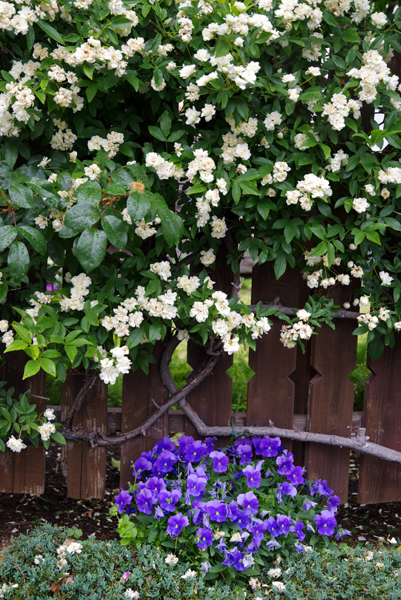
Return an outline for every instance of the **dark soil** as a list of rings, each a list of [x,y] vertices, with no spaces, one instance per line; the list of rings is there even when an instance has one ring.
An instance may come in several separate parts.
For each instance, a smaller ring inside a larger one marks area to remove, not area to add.
[[[46,521],[56,525],[61,525],[81,529],[83,539],[94,532],[99,540],[119,539],[116,531],[117,519],[109,516],[109,510],[114,502],[114,497],[119,491],[119,473],[118,466],[114,466],[119,459],[118,449],[108,453],[106,488],[105,498],[101,500],[79,500],[66,497],[66,487],[60,466],[60,447],[53,444],[48,451],[46,459],[46,490],[44,496],[0,494],[0,549],[9,543],[11,537],[25,532]],[[337,519],[342,526],[352,532],[352,536],[343,539],[353,545],[370,542],[375,543],[395,537],[401,544],[401,503],[362,505],[357,504],[358,471],[358,455],[351,455],[349,495],[348,504],[339,507]]]

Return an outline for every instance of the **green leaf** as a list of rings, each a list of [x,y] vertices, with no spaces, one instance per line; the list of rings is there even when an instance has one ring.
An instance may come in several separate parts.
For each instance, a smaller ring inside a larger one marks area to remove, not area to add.
[[[39,254],[45,255],[47,250],[47,243],[42,233],[33,227],[23,225],[18,227],[18,230]]]
[[[3,146],[3,149],[5,158],[5,162],[11,167],[13,167],[18,157],[18,149],[16,145],[10,142],[6,142]]]
[[[89,102],[91,102],[93,100],[97,93],[98,87],[94,84],[89,86],[86,89],[86,94],[88,101]]]
[[[12,326],[13,328],[22,339],[23,340],[28,343],[31,343],[32,339],[31,333],[22,325],[17,323],[13,322]]]
[[[71,362],[72,364],[77,354],[78,350],[76,346],[72,346],[66,345],[65,347],[65,351],[67,355]]]
[[[138,345],[142,342],[144,334],[144,332],[142,328],[135,328],[131,333],[128,340],[128,348],[130,349]]]
[[[379,235],[377,231],[369,231],[371,232],[366,232],[366,238],[371,241],[379,245],[381,245],[381,240]]]
[[[197,183],[188,190],[187,193],[191,195],[194,194],[200,194],[207,190],[207,188],[204,184],[198,183]]]
[[[168,136],[171,130],[172,122],[172,120],[168,111],[166,110],[165,110],[162,115],[160,119],[160,128],[162,132],[165,136],[166,137]]]
[[[33,193],[31,189],[25,186],[21,186],[17,187],[12,185],[9,189],[9,195],[12,201],[13,205],[19,208],[32,209],[34,201],[33,197]]]
[[[78,260],[87,273],[98,267],[102,262],[105,256],[107,249],[107,237],[104,231],[102,231],[91,227],[84,230],[77,241],[76,248],[76,255]]]
[[[65,226],[77,232],[91,226],[99,220],[99,214],[90,202],[80,202],[69,209],[66,214],[64,220]]]
[[[346,69],[346,65],[344,61],[341,57],[334,54],[334,55],[331,56],[333,62],[339,69],[344,70]]]
[[[118,248],[123,249],[127,245],[128,231],[129,228],[127,223],[121,220],[115,216],[107,215],[102,218],[101,224],[111,244]]]
[[[116,30],[123,29],[133,25],[133,22],[127,17],[123,15],[120,15],[113,18],[108,26]]]
[[[149,133],[154,137],[159,140],[164,142],[165,140],[166,142],[167,137],[161,130],[161,129],[155,126],[148,126]]]
[[[241,190],[245,192],[247,194],[253,195],[260,196],[260,194],[257,188],[256,183],[252,181],[253,182],[240,181],[239,183]]]
[[[9,252],[7,261],[9,266],[14,280],[19,282],[24,276],[27,272],[29,268],[29,256],[28,251],[24,243],[15,240],[12,244]]]
[[[322,143],[319,143],[319,145],[323,150],[325,157],[325,158],[327,161],[329,157],[331,152],[331,148],[328,146]]]
[[[55,441],[60,444],[66,445],[66,441],[64,437],[61,433],[56,431],[57,432],[55,432],[51,434],[51,438]]]
[[[360,230],[357,230],[354,237],[354,243],[357,247],[365,238],[365,232]]]
[[[6,225],[0,228],[0,252],[9,247],[16,237],[19,230],[15,227],[10,225]]]
[[[24,371],[23,378],[24,379],[25,379],[34,375],[39,372],[40,368],[40,366],[39,361],[30,360],[26,363]]]
[[[184,232],[184,226],[180,216],[169,209],[163,197],[159,194],[154,194],[152,202],[156,204],[161,221],[162,221],[161,226],[164,239],[170,247],[178,244]]]
[[[376,336],[375,336],[373,340],[368,344],[368,352],[369,356],[372,360],[376,360],[380,358],[382,355],[384,350],[384,346],[383,342],[380,337]]]
[[[127,203],[128,212],[132,219],[133,223],[145,217],[149,211],[151,202],[153,195],[150,191],[146,190],[142,193],[134,191],[128,196]]]
[[[89,181],[79,186],[74,195],[76,198],[78,203],[85,202],[92,204],[94,206],[98,205],[102,199],[102,195],[101,188],[99,183],[95,181]]]
[[[215,49],[215,56],[216,58],[221,57],[227,55],[230,51],[230,45],[224,40],[220,40],[217,45]]]
[[[42,30],[50,37],[59,43],[59,44],[64,45],[64,41],[62,37],[58,31],[53,27],[46,22],[38,19],[37,23]]]
[[[326,10],[323,10],[323,17],[327,24],[331,25],[333,27],[338,28],[338,25],[337,21],[332,13]]]
[[[25,341],[21,340],[16,340],[12,342],[11,342],[3,352],[6,353],[11,351],[24,350],[28,345]]]
[[[170,134],[167,141],[171,143],[176,142],[182,138],[185,134],[186,133],[185,130],[177,130],[179,131],[175,131]]]
[[[285,272],[287,264],[286,258],[284,252],[280,251],[280,252],[277,257],[274,264],[274,270],[276,278],[277,281]]]
[[[232,185],[232,195],[233,199],[236,204],[238,203],[241,197],[241,189],[237,181],[234,181]]]
[[[56,377],[56,370],[54,362],[51,359],[43,357],[39,359],[40,367],[46,372],[55,377]]]
[[[355,45],[351,47],[346,56],[345,63],[348,65],[352,64],[355,59],[358,52],[358,47],[359,46]]]

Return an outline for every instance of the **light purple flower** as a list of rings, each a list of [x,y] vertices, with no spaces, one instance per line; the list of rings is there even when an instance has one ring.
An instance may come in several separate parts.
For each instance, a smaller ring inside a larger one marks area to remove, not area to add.
[[[228,457],[223,453],[219,451],[214,451],[210,453],[210,457],[213,459],[213,470],[218,473],[222,473],[227,471],[227,469],[229,462],[229,457]]]
[[[187,482],[187,488],[190,495],[197,499],[201,498],[204,494],[207,482],[206,477],[200,477],[195,474],[193,474],[188,477]]]
[[[294,459],[292,453],[285,450],[281,456],[277,457],[276,462],[279,468],[278,467],[277,473],[281,475],[287,475],[292,472]]]
[[[257,514],[259,506],[259,502],[257,498],[254,493],[251,491],[244,494],[240,494],[237,499],[237,503],[242,506],[246,514]]]
[[[185,445],[183,452],[183,457],[186,462],[191,462],[191,463],[200,461],[203,455],[207,454],[207,449],[206,445],[202,443],[202,441],[198,440],[189,443]]]
[[[252,446],[247,444],[242,444],[237,447],[237,453],[240,459],[240,465],[242,465],[250,463],[252,459],[253,455]]]
[[[158,498],[162,509],[168,512],[174,512],[178,501],[182,495],[181,491],[176,489],[171,491],[163,490],[160,493]]]
[[[242,472],[246,475],[248,487],[252,488],[253,487],[258,488],[260,487],[261,477],[261,472],[250,465],[249,465],[243,469]]]
[[[133,471],[133,475],[138,478],[142,476],[145,471],[149,471],[151,470],[153,465],[150,461],[143,457],[141,457],[135,461]]]
[[[210,529],[206,528],[199,528],[196,533],[199,535],[199,540],[196,544],[201,550],[205,549],[212,544],[213,538],[213,533]]]
[[[288,495],[292,497],[292,498],[296,496],[297,494],[297,489],[291,484],[287,482],[283,482],[282,484],[278,484],[277,492],[276,493],[276,497],[279,503],[281,503],[282,494],[283,495]]]
[[[227,515],[227,505],[216,500],[213,500],[206,503],[206,512],[209,516],[212,521],[221,522],[226,521]]]
[[[117,507],[118,513],[121,514],[124,512],[126,506],[131,504],[132,498],[132,497],[129,492],[120,488],[121,489],[121,493],[116,496],[115,499],[115,503]]]
[[[168,437],[164,436],[163,436],[161,440],[154,445],[153,452],[155,454],[160,454],[164,451],[168,451],[173,452],[176,448],[174,442],[171,441]]]
[[[139,511],[149,515],[153,513],[152,512],[153,504],[158,501],[153,497],[152,492],[148,489],[142,489],[138,495],[136,499]]]
[[[178,460],[177,456],[168,450],[164,450],[159,456],[156,461],[154,466],[154,470],[158,473],[162,473],[164,474],[170,472],[173,468],[175,464]]]
[[[290,473],[287,474],[287,479],[294,485],[299,485],[304,483],[304,476],[303,478],[304,469],[301,467],[293,467]]]
[[[271,438],[268,436],[264,436],[259,446],[260,448],[260,454],[265,457],[276,457],[278,454],[278,450],[281,444],[281,439],[277,437],[275,438]]]
[[[285,535],[287,538],[287,535],[290,530],[291,524],[291,519],[288,517],[284,515],[278,514],[277,517],[277,523],[279,528],[280,534],[281,535]]]

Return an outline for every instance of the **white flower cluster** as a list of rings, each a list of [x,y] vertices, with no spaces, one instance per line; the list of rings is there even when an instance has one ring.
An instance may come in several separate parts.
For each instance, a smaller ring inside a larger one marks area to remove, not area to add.
[[[344,167],[348,164],[349,155],[345,153],[341,148],[339,151],[335,153],[331,159],[330,163],[327,167],[327,171],[328,170],[332,172],[336,172],[340,170],[342,166]]]
[[[356,120],[360,117],[360,111],[363,103],[359,100],[351,99],[348,101],[346,96],[342,93],[332,95],[331,102],[323,105],[322,116],[328,116],[328,119],[333,129],[339,131],[345,127],[345,117],[347,117],[352,109],[353,115]]]
[[[321,56],[322,56],[321,49],[322,44],[315,39],[323,39],[323,35],[318,32],[313,32],[313,38],[311,42],[311,48],[302,48],[302,57],[311,62],[318,61]]]
[[[288,162],[282,161],[278,161],[280,162],[275,162],[273,170],[272,178],[273,182],[282,182],[286,180],[287,176],[287,174],[291,169],[287,163]]]
[[[149,152],[146,156],[146,166],[154,168],[159,179],[164,180],[174,177],[177,181],[185,175],[184,170],[173,163],[167,161],[160,155],[154,152]]]
[[[280,336],[280,340],[286,348],[291,348],[295,347],[298,339],[307,340],[311,337],[313,333],[313,329],[306,323],[301,320],[295,323],[294,323],[292,327],[289,325],[283,325],[281,329]]]
[[[312,203],[311,198],[321,198],[325,199],[331,196],[333,192],[328,181],[323,176],[319,177],[311,173],[305,175],[304,179],[298,182],[295,190],[290,190],[286,192],[286,201],[287,205],[294,205],[299,202],[303,210],[310,211],[312,207]]]
[[[275,111],[271,113],[267,114],[266,119],[265,117],[264,124],[265,126],[268,131],[271,131],[275,129],[275,126],[280,125],[282,121],[282,116],[279,112]]]
[[[35,96],[32,91],[26,84],[32,80],[37,79],[35,74],[40,68],[40,63],[29,61],[25,64],[19,61],[14,61],[13,66],[9,72],[15,81],[6,83],[5,87],[7,91],[0,94],[0,135],[8,137],[19,137],[21,123],[26,124],[31,117],[37,122],[40,118],[33,110],[35,100]],[[1,4],[7,4],[0,2],[0,18],[1,16]]]
[[[54,124],[59,128],[53,135],[50,144],[52,149],[57,150],[64,151],[68,151],[72,150],[74,144],[77,139],[77,137],[67,125],[64,121],[60,121],[53,119]]]
[[[47,409],[44,413],[43,417],[47,418],[47,422],[42,424],[43,425],[38,426],[38,431],[41,437],[42,441],[46,441],[50,439],[51,434],[56,433],[56,427],[51,421],[55,420],[55,415],[53,409]]]
[[[73,285],[70,292],[70,298],[64,298],[59,302],[61,311],[64,312],[71,310],[77,310],[82,311],[84,308],[85,298],[89,293],[89,287],[92,283],[90,278],[84,273],[79,274],[79,275],[72,277],[71,281]]]
[[[401,184],[401,168],[397,167],[389,167],[386,171],[380,170],[378,176],[379,181],[383,184],[390,184],[388,183]]]
[[[38,21],[39,16],[45,16],[45,14],[39,5],[34,12],[30,7],[30,2],[27,2],[28,6],[22,6],[17,13],[14,4],[21,4],[16,2],[12,3],[2,1],[0,4],[0,29],[12,31],[16,35],[20,34],[25,35],[27,34],[29,26]],[[52,2],[52,9],[54,4],[57,6],[57,3]]]
[[[88,147],[89,151],[97,151],[101,149],[105,150],[107,152],[106,157],[109,158],[113,158],[118,153],[119,147],[124,141],[124,134],[112,131],[108,133],[106,139],[102,138],[97,135],[93,136],[88,142]]]
[[[251,157],[251,152],[249,148],[248,143],[244,142],[242,138],[239,137],[234,133],[229,132],[229,133],[223,135],[222,157],[225,165],[234,162],[235,162],[236,158],[240,158],[242,160],[249,160]]]
[[[205,183],[210,183],[214,181],[214,176],[212,171],[216,169],[216,165],[213,159],[208,154],[207,150],[199,149],[195,149],[194,154],[195,158],[188,164],[188,168],[185,174],[188,178],[191,183],[193,182],[195,175],[199,174],[200,179]]]
[[[369,104],[373,102],[377,95],[377,87],[382,82],[386,84],[386,88],[393,91],[396,91],[399,81],[398,76],[392,75],[390,70],[380,53],[376,50],[370,50],[362,55],[363,63],[361,69],[353,68],[346,74],[361,81],[361,89],[359,93],[359,99]]]
[[[129,350],[127,346],[117,346],[111,350],[112,358],[106,357],[100,360],[100,374],[99,376],[105,384],[109,384],[114,385],[119,374],[129,374],[132,361],[128,358]],[[119,308],[114,310],[120,310]]]
[[[323,14],[319,7],[317,9],[318,0],[311,0],[308,4],[304,3],[299,3],[298,0],[282,0],[279,9],[275,10],[275,14],[276,18],[281,18],[287,30],[292,30],[292,23],[298,21],[308,19],[307,24],[308,28],[313,30],[318,28],[322,22]]]

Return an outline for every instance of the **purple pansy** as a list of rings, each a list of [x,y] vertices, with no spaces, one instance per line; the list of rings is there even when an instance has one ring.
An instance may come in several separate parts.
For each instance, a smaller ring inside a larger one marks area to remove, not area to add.
[[[119,514],[122,514],[124,511],[126,506],[131,504],[132,498],[132,497],[129,492],[120,488],[121,490],[120,494],[119,494],[115,497],[115,501],[118,511]]]
[[[237,448],[237,454],[240,459],[240,465],[248,464],[252,461],[253,453],[252,446],[247,444],[240,444]]]
[[[193,514],[192,518],[192,522],[197,525],[202,523],[204,514],[205,514],[206,504],[205,502],[199,502],[195,500],[192,504]],[[191,510],[192,509],[189,509],[188,514],[190,514]]]
[[[284,515],[278,514],[276,518],[280,533],[280,535],[283,535],[287,536],[288,532],[290,531],[291,523],[291,519],[288,517]]]
[[[252,442],[255,449],[255,454],[257,455],[261,455],[261,450],[260,445],[263,438],[259,436],[256,436],[252,438]]]
[[[178,501],[182,497],[181,491],[175,489],[170,492],[166,490],[162,490],[159,495],[159,501],[162,509],[168,512],[174,512]]]
[[[206,446],[206,451],[209,456],[212,451],[213,451],[214,445],[214,441],[218,440],[217,439],[217,437],[206,437],[204,441],[204,442]]]
[[[260,443],[260,454],[265,457],[277,457],[278,453],[281,442],[280,438],[276,437],[277,438],[271,438],[268,436],[264,436]]]
[[[314,506],[318,505],[317,504],[316,502],[310,500],[306,500],[303,505],[302,510],[307,511]]]
[[[224,552],[224,551],[227,547],[226,543],[225,543],[223,538],[221,538],[219,542],[215,547],[217,549],[222,553]]]
[[[300,554],[305,552],[306,550],[305,546],[302,544],[295,542],[294,546],[297,553]]]
[[[234,565],[236,559],[235,557],[235,553],[237,549],[235,549],[231,551],[224,550],[225,558],[222,562],[221,564],[226,566],[230,567]]]
[[[234,568],[239,571],[243,571],[247,569],[248,568],[244,562],[244,555],[237,547],[233,552],[234,564]]]
[[[223,453],[219,451],[214,451],[210,453],[210,457],[213,459],[213,470],[217,473],[222,473],[227,471],[227,469],[229,462],[229,458]]]
[[[163,511],[161,507],[160,506],[156,506],[154,516],[158,521],[165,516]]]
[[[259,506],[259,502],[257,498],[254,493],[251,491],[244,494],[240,494],[237,499],[237,503],[241,506],[243,506],[245,513],[250,514],[257,514]]]
[[[216,500],[213,500],[206,503],[206,512],[209,516],[212,521],[218,522],[222,522],[226,521],[228,511],[227,509],[227,505]]]
[[[204,494],[207,482],[206,477],[200,477],[194,473],[188,477],[187,482],[187,489],[190,495],[197,499],[201,498]]]
[[[267,529],[267,525],[266,521],[263,521],[254,517],[251,517],[251,520],[247,527],[247,530],[254,534],[254,536],[258,537],[263,538],[264,533]]]
[[[152,510],[153,506],[157,501],[154,497],[152,493],[149,489],[142,489],[138,495],[136,499],[138,508],[139,511],[149,515],[152,514]]]
[[[258,488],[260,487],[261,477],[261,471],[249,465],[246,467],[241,471],[246,475],[248,487],[252,488],[253,487]]]
[[[168,450],[164,450],[158,457],[155,463],[154,468],[155,471],[165,474],[171,471],[178,460],[177,456]]]
[[[152,468],[152,463],[144,457],[141,457],[135,461],[133,471],[133,475],[138,478],[142,476],[145,471],[150,471]]]
[[[267,528],[272,537],[276,537],[280,535],[280,530],[279,526],[277,522],[273,517],[269,517],[266,522]]]
[[[304,469],[301,467],[293,467],[290,473],[287,474],[287,479],[294,485],[299,485],[304,483],[304,476],[303,478]]]
[[[301,542],[305,539],[305,534],[303,531],[304,525],[305,524],[301,522],[297,522],[293,521],[294,524],[290,527],[290,532],[295,532],[298,538]]]
[[[321,515],[315,515],[314,519],[318,528],[318,533],[322,535],[326,535],[328,536],[332,535],[337,524],[336,520],[331,512],[327,510],[323,510]]]
[[[171,441],[168,437],[164,436],[161,441],[157,442],[154,447],[153,449],[153,453],[156,454],[160,454],[166,450],[172,452],[176,449],[174,442]]]
[[[186,462],[199,462],[203,455],[207,453],[206,445],[201,442],[203,441],[198,440],[188,443],[185,447],[183,453],[183,457]]]
[[[277,457],[276,462],[279,468],[278,467],[277,473],[281,475],[287,475],[292,472],[294,458],[292,453],[285,450],[281,456]]]
[[[205,549],[212,544],[213,538],[213,534],[211,530],[207,528],[199,528],[196,533],[199,535],[199,540],[196,545],[201,549]]]
[[[348,536],[352,535],[350,531],[345,529],[338,529],[336,533],[335,538],[337,541],[341,539],[344,536]]]
[[[318,479],[311,484],[311,495],[314,496],[314,495],[329,496],[333,493],[333,490],[328,487],[327,482],[326,480],[322,480],[324,481]]]
[[[249,522],[249,517],[246,513],[246,512],[240,509],[239,508],[235,516],[231,518],[231,522],[237,525],[242,529],[246,528]]]
[[[337,508],[339,505],[341,501],[339,497],[335,495],[328,498],[327,504],[328,510],[335,514],[337,513]]]
[[[252,446],[252,442],[251,438],[243,438],[236,440],[234,443],[235,448],[238,449],[239,446],[242,445],[247,445]]]
[[[180,512],[175,515],[169,518],[168,522],[167,533],[171,536],[178,536],[183,528],[189,525],[189,521],[188,517],[184,516]]]
[[[178,444],[180,451],[180,452],[182,455],[184,454],[184,450],[187,445],[194,442],[194,438],[191,436],[182,435],[178,440]]]
[[[267,547],[270,552],[276,548],[280,548],[283,547],[274,539],[270,539],[266,544]]]
[[[282,495],[288,495],[292,497],[292,498],[296,496],[297,494],[297,489],[291,484],[287,482],[283,482],[282,484],[278,484],[277,492],[276,493],[276,497],[279,503],[281,503],[281,499]]]

